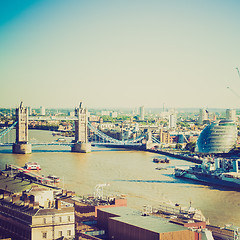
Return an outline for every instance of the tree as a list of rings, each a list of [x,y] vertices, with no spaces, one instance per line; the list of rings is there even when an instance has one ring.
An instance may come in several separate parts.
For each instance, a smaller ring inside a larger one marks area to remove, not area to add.
[[[194,152],[195,151],[196,143],[197,142],[190,142],[186,144],[185,150],[187,150],[191,152]]]
[[[182,149],[182,145],[178,143],[177,143],[175,147],[177,149]]]

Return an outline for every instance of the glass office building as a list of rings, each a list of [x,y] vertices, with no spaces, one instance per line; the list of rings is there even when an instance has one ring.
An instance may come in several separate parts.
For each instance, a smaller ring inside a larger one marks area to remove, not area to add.
[[[236,143],[237,139],[237,127],[233,120],[222,120],[213,123],[204,128],[199,137],[198,138],[196,146],[196,152],[207,153],[227,153],[233,148]]]

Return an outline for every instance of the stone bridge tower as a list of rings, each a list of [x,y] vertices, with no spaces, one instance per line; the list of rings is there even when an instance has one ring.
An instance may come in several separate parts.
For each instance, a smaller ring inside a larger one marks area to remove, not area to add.
[[[152,134],[151,129],[148,129],[147,132],[145,140],[144,138],[142,142],[144,145],[143,144],[144,148],[145,149],[151,149],[155,145],[157,144],[153,143],[152,138]]]
[[[28,111],[27,107],[24,107],[22,101],[19,108],[16,108],[16,119],[17,123],[16,128],[16,143],[14,144],[12,149],[13,153],[25,154],[30,153],[31,153],[31,144],[28,144]]]
[[[91,152],[91,143],[88,142],[88,111],[82,107],[82,102],[81,102],[78,109],[77,107],[75,110],[75,115],[77,118],[77,120],[75,120],[75,136],[74,145],[73,145],[71,150],[74,152],[82,152],[84,153]]]

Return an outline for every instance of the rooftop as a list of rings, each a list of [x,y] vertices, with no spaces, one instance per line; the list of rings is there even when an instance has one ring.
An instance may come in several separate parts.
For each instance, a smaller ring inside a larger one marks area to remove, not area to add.
[[[100,209],[100,211],[109,213],[115,215],[120,216],[118,217],[112,217],[111,219],[138,227],[144,229],[146,229],[153,232],[160,233],[168,232],[181,231],[186,230],[187,228],[176,224],[170,223],[169,220],[164,218],[152,216],[142,216],[142,212],[139,211],[128,207],[116,207],[112,208],[106,208]]]
[[[112,214],[121,216],[134,215],[139,216],[143,213],[139,211],[128,207],[124,207],[124,206],[122,207],[106,208],[101,208],[100,211],[106,212]]]
[[[7,192],[15,193],[19,193],[26,190],[30,190],[33,186],[38,186],[42,188],[43,188],[42,186],[35,183],[31,183],[28,181],[22,180],[18,178],[14,179],[13,177],[8,177],[4,175],[0,175],[0,190],[9,191]],[[45,189],[50,189],[46,187]]]
[[[24,201],[20,200],[16,201],[17,202],[12,203],[12,198],[10,197],[4,199],[0,199],[0,205],[10,209],[17,212],[22,212],[20,213],[26,214],[30,216],[45,215],[50,215],[60,213],[70,212],[74,212],[74,207],[72,204],[66,203],[62,201],[62,205],[61,209],[57,209],[53,207],[49,208],[40,208],[42,207],[35,208],[31,207],[33,206],[26,205],[25,206]]]
[[[121,217],[116,217],[110,218],[115,220],[121,222],[135,226],[139,228],[145,229],[152,232],[158,233],[173,232],[178,231],[182,231],[187,230],[187,228],[180,225],[175,224],[168,222],[168,220],[158,217],[149,216],[131,215],[125,215]]]

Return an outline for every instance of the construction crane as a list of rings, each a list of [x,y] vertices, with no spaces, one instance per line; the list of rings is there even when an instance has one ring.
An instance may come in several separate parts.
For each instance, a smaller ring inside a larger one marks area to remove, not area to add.
[[[226,88],[229,89],[233,94],[239,98],[240,98],[240,95],[238,94],[233,90],[229,87]]]
[[[240,77],[240,73],[238,67],[236,67],[236,69],[238,73],[239,79]]]
[[[240,98],[240,95],[234,91],[234,90],[229,87],[226,88],[229,89],[233,94],[239,98]],[[240,72],[237,66],[236,68],[237,72],[240,79]]]

